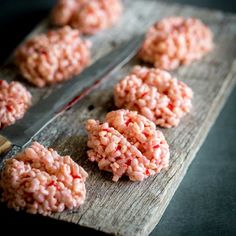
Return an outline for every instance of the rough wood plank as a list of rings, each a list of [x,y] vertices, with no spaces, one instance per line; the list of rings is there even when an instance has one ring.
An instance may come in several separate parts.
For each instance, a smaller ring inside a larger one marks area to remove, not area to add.
[[[36,140],[47,146],[51,146],[57,149],[61,154],[68,154],[88,171],[89,177],[86,183],[87,191],[87,199],[85,203],[80,209],[52,215],[53,218],[70,222],[116,235],[132,236],[149,234],[158,222],[201,145],[214,122],[232,89],[236,79],[236,64],[235,60],[236,54],[235,40],[236,34],[236,15],[227,14],[217,11],[213,11],[179,5],[169,5],[155,1],[133,0],[126,1],[126,10],[121,23],[112,29],[90,38],[94,42],[93,53],[93,60],[97,59],[117,45],[126,40],[136,33],[144,32],[154,21],[165,16],[175,15],[192,16],[202,19],[215,32],[215,50],[201,61],[194,63],[190,66],[181,68],[175,72],[178,78],[190,85],[193,89],[195,94],[193,103],[194,107],[191,114],[185,117],[177,128],[168,129],[162,129],[170,145],[171,151],[170,167],[156,176],[149,178],[141,183],[133,183],[124,178],[117,183],[113,183],[109,173],[99,171],[96,165],[89,162],[86,155],[86,142],[87,138],[83,123],[89,118],[102,119],[107,111],[114,110],[112,90],[114,84],[131,69],[132,65],[139,63],[136,59],[104,81],[100,87],[61,116],[36,137]],[[47,96],[55,87],[40,89],[35,88],[25,83],[34,95],[34,103]],[[1,77],[22,80],[13,65],[9,64],[5,70],[0,73]],[[43,31],[49,26],[45,20],[36,31]],[[94,105],[94,109],[90,110],[89,105]]]

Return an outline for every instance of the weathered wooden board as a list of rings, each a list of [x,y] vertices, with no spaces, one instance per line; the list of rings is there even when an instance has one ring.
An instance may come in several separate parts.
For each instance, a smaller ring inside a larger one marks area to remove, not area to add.
[[[236,80],[236,64],[235,60],[236,54],[236,15],[227,14],[217,11],[213,11],[179,5],[169,5],[155,1],[138,0],[134,1],[125,1],[126,7],[121,23],[112,29],[91,37],[94,44],[93,49],[93,60],[97,59],[117,45],[138,33],[143,32],[156,20],[165,16],[178,15],[198,17],[208,24],[215,34],[215,50],[202,60],[187,67],[183,67],[174,72],[178,78],[190,85],[194,91],[193,109],[190,115],[186,116],[177,128],[168,129],[162,129],[170,145],[171,157],[169,169],[140,183],[134,183],[123,177],[118,183],[111,182],[111,174],[99,171],[96,165],[89,162],[86,155],[86,134],[83,123],[89,118],[102,119],[107,111],[114,110],[112,90],[113,85],[138,62],[136,58],[126,66],[109,77],[99,88],[62,115],[37,136],[36,140],[47,146],[52,146],[62,154],[68,154],[88,171],[89,177],[86,183],[87,191],[87,199],[85,203],[80,209],[52,215],[51,217],[56,219],[70,222],[116,235],[127,235],[132,236],[149,234],[158,222],[197,152],[231,91]],[[35,88],[25,83],[34,96],[34,103],[48,95],[55,87],[40,89]],[[5,70],[1,72],[0,76],[10,79],[15,79],[23,81],[14,66],[9,64]],[[45,20],[34,33],[45,30],[48,26]]]

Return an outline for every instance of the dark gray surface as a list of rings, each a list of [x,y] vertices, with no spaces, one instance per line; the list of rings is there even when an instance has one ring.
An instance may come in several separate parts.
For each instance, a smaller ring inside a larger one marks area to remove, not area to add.
[[[190,235],[236,235],[236,190],[235,186],[236,180],[236,111],[235,105],[236,97],[236,90],[235,88],[230,98],[221,114],[189,170],[166,211],[157,228],[153,231],[152,236],[161,235],[167,236]],[[46,16],[50,7],[55,1],[51,0],[40,0],[36,1],[28,0],[0,0],[0,25],[1,35],[0,39],[1,45],[0,61],[3,62],[13,49],[20,41],[35,25],[39,20]],[[67,231],[67,233],[75,233],[79,235],[83,235],[89,231],[76,226],[64,223],[59,223],[40,216],[29,216],[23,213],[17,213],[2,206],[0,208],[0,230],[5,228],[9,229],[16,229],[20,232],[27,232],[26,227],[33,226],[39,231],[51,230],[56,231]],[[236,1],[212,0],[168,0],[168,2],[179,2],[236,12]]]

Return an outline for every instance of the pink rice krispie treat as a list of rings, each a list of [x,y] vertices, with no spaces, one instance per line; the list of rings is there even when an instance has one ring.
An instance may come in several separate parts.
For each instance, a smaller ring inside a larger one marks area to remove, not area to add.
[[[53,212],[61,212],[65,209],[77,208],[84,203],[86,195],[85,182],[88,175],[85,171],[68,156],[60,156],[57,152],[50,148],[48,149],[36,142],[34,142],[31,147],[27,148],[21,153],[10,159],[6,160],[0,176],[0,187],[2,190],[2,201],[7,203],[8,207],[13,208],[16,210],[25,210],[30,213],[35,214],[37,213],[47,215]]]
[[[57,83],[69,79],[73,76],[78,74],[89,64],[90,58],[90,43],[79,38],[79,31],[71,29],[71,28],[67,26],[60,29],[50,31],[47,33],[38,35],[28,40],[16,50],[16,62],[20,69],[23,76],[29,81],[39,87],[43,87],[46,85]]]
[[[125,110],[119,110],[110,112],[106,115],[105,122],[101,123],[95,120],[88,120],[86,126],[88,133],[88,146],[90,149],[88,153],[89,160],[93,162],[97,161],[99,169],[111,172],[113,173],[113,181],[117,182],[122,175],[127,175],[131,181],[141,181],[148,177],[157,173],[168,166],[169,160],[169,147],[162,133],[156,129],[156,127],[154,123],[136,112]]]
[[[59,0],[52,12],[52,20],[55,25],[61,26],[66,25],[70,25],[74,27],[79,29],[81,33],[88,34],[94,34],[101,30],[105,29],[110,27],[116,23],[120,17],[122,12],[122,4],[120,0]]]
[[[10,82],[9,84],[5,81],[4,80],[0,80],[0,128],[11,125],[11,124],[15,123],[15,121],[22,118],[27,110],[31,104],[31,97],[32,99],[30,92],[22,85],[18,82]]]
[[[189,112],[192,106],[191,99],[192,101],[193,94],[192,90],[187,85],[173,77],[167,72],[163,70],[155,68],[151,68],[136,66],[131,73],[114,86],[114,97],[116,106],[120,108],[124,108],[137,111],[152,121],[157,125],[168,128],[178,125],[182,117]]]
[[[203,57],[203,55],[212,50],[213,46],[213,35],[209,28],[200,21],[200,20],[192,18],[185,19],[182,17],[168,17],[170,18],[165,18],[154,24],[149,30],[146,35],[146,38],[143,44],[139,55],[141,59],[147,62],[154,64],[155,67],[161,68],[167,70],[172,70],[183,64],[190,64],[193,60],[198,60]]]

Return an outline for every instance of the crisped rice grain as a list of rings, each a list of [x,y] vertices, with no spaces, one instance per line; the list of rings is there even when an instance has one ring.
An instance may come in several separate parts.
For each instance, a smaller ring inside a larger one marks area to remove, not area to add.
[[[9,208],[13,208],[18,211],[21,210],[25,210],[30,213],[35,214],[37,213],[47,215],[53,212],[61,212],[65,209],[77,208],[84,203],[86,195],[85,183],[87,176],[86,172],[68,156],[60,156],[57,152],[50,148],[48,149],[36,142],[34,142],[31,147],[27,148],[21,153],[12,158],[5,161],[3,169],[0,176],[0,188],[2,191],[2,201],[6,202]]]
[[[90,149],[88,153],[89,160],[93,162],[97,161],[99,169],[111,172],[113,173],[113,181],[117,182],[122,175],[127,175],[131,181],[141,181],[148,177],[157,173],[168,166],[169,160],[169,147],[161,131],[157,131],[154,123],[143,116],[137,114],[137,112],[125,110],[119,110],[110,112],[106,115],[105,122],[101,123],[95,120],[88,120],[86,124],[86,128],[88,132],[88,146]]]
[[[4,80],[0,80],[0,128],[11,125],[11,124],[15,123],[15,121],[22,118],[27,110],[31,104],[31,97],[32,99],[30,92],[28,92],[26,88],[18,82],[10,82],[9,84],[5,81]]]
[[[79,29],[81,33],[88,34],[94,34],[101,30],[108,28],[115,24],[119,19],[122,12],[122,5],[120,0],[59,0],[52,12],[52,20],[55,25],[61,26],[66,25],[70,25],[74,27]]]
[[[120,108],[124,108],[137,111],[152,121],[157,125],[168,128],[178,125],[182,117],[189,112],[192,106],[191,99],[192,101],[193,94],[192,90],[187,85],[173,77],[167,72],[161,69],[136,66],[131,73],[114,86],[114,97],[116,106]]]
[[[32,38],[28,40],[21,46],[17,49],[16,54],[16,62],[20,69],[23,76],[29,81],[39,87],[43,87],[47,85],[60,82],[69,79],[74,75],[78,74],[89,64],[90,58],[90,43],[79,38],[79,31],[71,29],[71,28],[67,26],[60,29],[56,30],[49,31],[48,33],[39,35]]]
[[[172,70],[183,64],[190,64],[192,61],[201,59],[203,56],[213,48],[213,35],[209,28],[200,21],[200,20],[193,18],[184,19],[183,17],[168,17],[170,18],[165,18],[158,22],[153,25],[146,34],[146,38],[143,44],[139,55],[141,59],[147,62],[154,64],[155,67],[160,68],[167,70]]]

